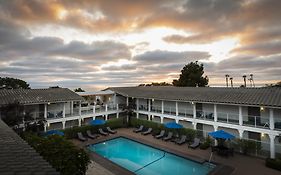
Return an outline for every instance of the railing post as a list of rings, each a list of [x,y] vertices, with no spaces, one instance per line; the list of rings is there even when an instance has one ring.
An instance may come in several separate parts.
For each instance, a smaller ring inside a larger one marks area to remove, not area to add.
[[[274,131],[275,127],[274,124],[275,126],[274,117],[274,113],[273,109],[269,109],[269,126],[272,131],[273,129]]]
[[[217,104],[214,104],[214,122],[217,122]]]
[[[162,99],[161,104],[161,113],[164,114],[164,101]]]
[[[242,126],[243,124],[243,119],[242,110],[242,106],[239,106],[239,125]]]

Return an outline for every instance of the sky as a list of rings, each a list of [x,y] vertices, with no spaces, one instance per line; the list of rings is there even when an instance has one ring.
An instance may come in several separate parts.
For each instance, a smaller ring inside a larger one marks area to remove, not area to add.
[[[28,82],[32,88],[44,88],[55,85],[72,89],[80,87],[88,91],[92,91],[114,86],[134,86],[142,83],[161,82],[170,82],[178,77],[183,66],[192,61],[198,61],[204,65],[205,75],[209,77],[209,86],[225,86],[225,75],[229,74],[233,79],[234,86],[239,86],[244,83],[242,76],[253,74],[256,86],[273,83],[281,80],[281,0],[275,0],[122,0],[13,0],[0,0],[0,76],[19,78]]]

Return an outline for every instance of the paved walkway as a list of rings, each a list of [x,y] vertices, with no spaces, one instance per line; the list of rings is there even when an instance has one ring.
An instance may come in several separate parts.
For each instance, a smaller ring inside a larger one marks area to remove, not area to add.
[[[265,165],[265,160],[257,158],[238,154],[235,154],[234,157],[230,157],[226,158],[213,154],[212,161],[222,164],[231,166],[235,168],[235,171],[231,174],[236,175],[247,175],[251,174],[258,175],[281,175],[280,171],[268,168]],[[150,135],[144,136],[140,134],[132,132],[132,129],[123,128],[118,130],[118,134],[130,137],[144,141],[148,143],[155,143],[162,146],[183,154],[187,154],[193,157],[198,157],[199,159],[203,159],[208,160],[211,152],[210,149],[206,150],[196,149],[190,149],[186,144],[182,145],[177,145],[171,142],[167,142],[160,140],[155,139]],[[95,174],[99,174],[98,171],[102,171],[106,175],[113,175],[110,172],[97,164],[96,163],[94,167],[90,165],[88,170],[87,175]],[[76,145],[81,147],[89,144],[97,142],[105,137],[101,137],[96,140],[90,140],[83,143],[77,140],[72,140]]]

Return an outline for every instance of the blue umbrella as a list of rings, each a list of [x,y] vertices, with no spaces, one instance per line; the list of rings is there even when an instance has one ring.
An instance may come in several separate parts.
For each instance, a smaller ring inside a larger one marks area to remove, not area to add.
[[[93,120],[88,123],[91,125],[97,126],[95,125],[101,125],[105,124],[105,120],[99,119],[95,119],[97,120]]]
[[[174,129],[178,129],[183,128],[183,126],[175,122],[169,122],[163,125],[167,128]]]
[[[64,133],[62,131],[56,130],[50,130],[46,132],[45,135],[45,136],[56,135],[64,136]]]
[[[236,137],[232,135],[233,134],[228,133],[223,130],[219,130],[217,131],[216,131],[208,133],[209,135],[216,139],[233,139]]]

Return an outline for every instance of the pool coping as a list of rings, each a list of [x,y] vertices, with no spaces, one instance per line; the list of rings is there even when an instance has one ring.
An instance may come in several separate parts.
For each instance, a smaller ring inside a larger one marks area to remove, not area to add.
[[[135,175],[135,173],[130,171],[123,167],[107,159],[96,153],[89,150],[88,147],[91,145],[100,143],[118,138],[123,137],[148,146],[161,150],[180,157],[193,161],[197,163],[203,164],[204,162],[208,162],[207,160],[202,158],[198,157],[188,154],[183,154],[182,152],[160,145],[151,142],[140,138],[135,138],[131,136],[122,134],[117,134],[119,135],[113,135],[105,137],[95,140],[92,142],[85,145],[84,144],[84,148],[89,154],[91,159],[114,174],[117,175]],[[216,165],[216,167],[209,172],[208,175],[229,175],[233,173],[235,169],[233,167],[225,165],[215,162],[212,161],[211,163]]]

